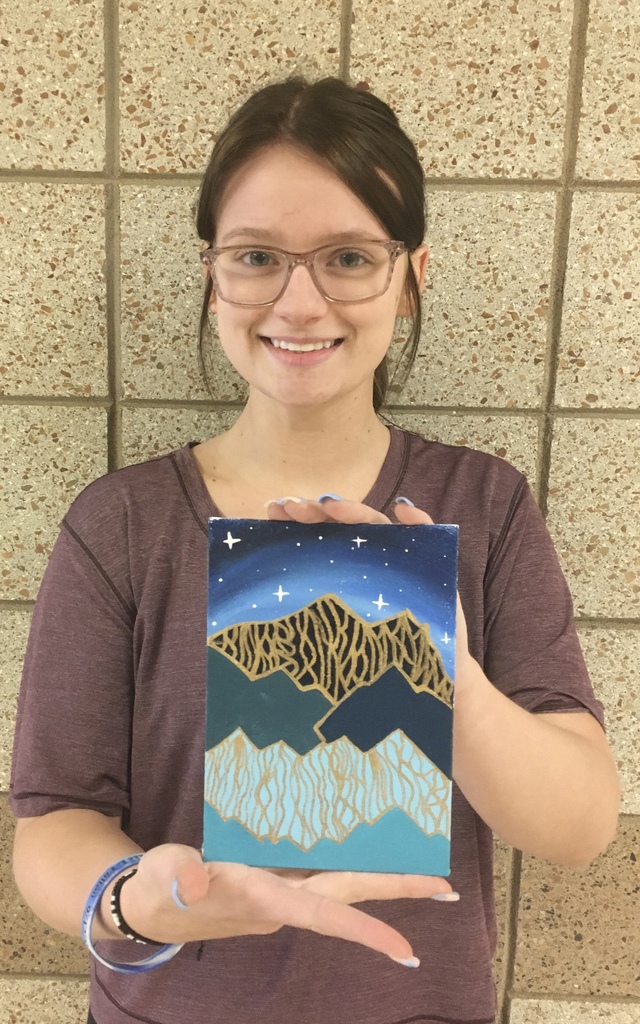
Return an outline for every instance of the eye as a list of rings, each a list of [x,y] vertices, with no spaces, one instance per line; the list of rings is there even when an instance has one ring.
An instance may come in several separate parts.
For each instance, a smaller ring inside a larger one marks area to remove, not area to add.
[[[346,269],[355,269],[362,266],[367,261],[365,256],[362,252],[354,250],[344,250],[336,254],[335,258],[338,262],[339,267]]]
[[[241,250],[236,253],[234,257],[249,266],[259,268],[269,266],[270,262],[274,260],[274,255],[268,251],[251,249],[252,250]]]

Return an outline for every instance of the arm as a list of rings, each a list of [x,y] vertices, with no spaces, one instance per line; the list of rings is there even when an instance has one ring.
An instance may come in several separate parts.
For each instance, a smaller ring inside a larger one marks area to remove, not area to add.
[[[493,606],[486,641],[489,672],[506,692],[501,692],[469,653],[465,619],[458,599],[453,773],[456,782],[477,813],[506,842],[530,854],[575,867],[585,866],[608,845],[615,833],[620,793],[614,760],[600,724],[587,712],[537,714],[517,704],[517,699],[543,711],[559,686],[559,700],[567,706],[580,707],[576,679],[584,679],[584,667],[573,632],[570,599],[542,520],[527,490],[518,511],[519,519],[501,548],[501,569],[494,576]],[[324,521],[389,523],[387,516],[357,502],[330,500],[321,503],[269,505],[269,517],[310,522]],[[432,523],[430,516],[414,507],[398,503],[394,512],[405,525]],[[544,670],[554,673],[554,686],[548,686]]]
[[[390,926],[349,905],[354,902],[429,896],[452,891],[447,882],[433,877],[331,872],[313,875],[286,876],[238,864],[203,863],[197,850],[176,844],[166,844],[146,852],[138,865],[138,870],[122,890],[121,905],[125,918],[139,933],[161,942],[180,943],[241,935],[273,933],[286,925],[356,942],[401,961],[409,960],[413,954],[407,940]],[[69,809],[19,821],[14,848],[14,873],[19,889],[35,913],[55,928],[78,936],[83,905],[95,881],[109,865],[140,849],[120,831],[118,819],[83,809]],[[111,920],[108,907],[111,885],[105,894],[93,927],[93,939],[125,939]],[[177,908],[170,891],[174,878],[186,910]]]
[[[619,790],[614,760],[601,727],[589,713],[532,714],[517,705],[491,684],[478,664],[467,654],[462,670],[457,672],[454,726],[454,776],[463,793],[482,819],[506,842],[524,852],[573,867],[584,867],[605,848],[615,835],[619,801]]]

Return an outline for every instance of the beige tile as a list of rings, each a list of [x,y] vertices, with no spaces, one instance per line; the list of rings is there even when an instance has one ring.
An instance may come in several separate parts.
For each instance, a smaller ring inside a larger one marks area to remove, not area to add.
[[[640,419],[557,418],[555,425],[549,488],[549,512],[547,521],[573,594],[576,611],[579,615],[621,617],[638,616],[640,606],[640,518],[639,514],[640,482],[638,475],[640,460]]]
[[[579,631],[582,647],[596,693],[605,706],[608,737],[616,758],[622,789],[622,811],[629,814],[640,814],[640,632],[631,629],[595,628],[581,627]]]
[[[589,7],[589,23],[582,95],[582,116],[578,148],[576,172],[579,177],[599,179],[636,179],[640,174],[640,26],[636,4],[631,0],[591,0]]]
[[[427,195],[430,260],[423,300],[423,333],[414,371],[402,394],[401,403],[411,404],[516,407],[539,407],[544,373],[549,285],[556,199],[549,193],[492,193],[434,192]]]
[[[640,1005],[613,1002],[605,1003],[563,1002],[551,1000],[526,1000],[516,999],[511,1004],[510,1024],[640,1024]]]
[[[454,176],[559,176],[561,169],[572,12],[570,3],[541,4],[533,0],[505,4],[498,0],[461,0],[446,5],[434,0],[408,6],[396,0],[354,0],[350,72],[353,83],[364,82],[398,112],[401,122],[417,144],[427,174]]]
[[[393,412],[391,419],[400,426],[433,440],[437,440],[447,444],[462,445],[494,454],[507,460],[527,476],[531,487],[535,489],[538,439],[539,428],[537,420],[532,417],[474,415],[470,414]]]
[[[3,939],[0,945],[0,973],[28,973],[83,974],[88,971],[89,956],[81,940],[60,933],[41,922],[26,905],[17,890],[10,869],[14,829],[14,820],[4,799],[0,801],[0,875],[2,890],[2,900],[0,906],[0,920]]]
[[[123,186],[121,203],[122,243],[122,357],[123,393],[126,398],[215,399],[219,401],[243,400],[246,387],[220,350],[215,333],[215,317],[211,317],[213,330],[207,363],[213,394],[208,391],[198,363],[198,330],[204,287],[199,257],[200,243],[195,232],[193,211],[198,192],[192,187],[155,187]]]
[[[0,293],[11,298],[10,304],[0,303],[0,334],[3,343],[0,358],[0,390],[9,395],[104,395],[108,392],[107,373],[106,326],[104,267],[104,196],[102,187],[80,184],[4,183],[0,184],[0,227],[3,257],[0,261]]]
[[[0,599],[34,599],[61,521],[71,501],[88,482],[106,472],[106,412],[98,408],[4,406],[0,426],[0,446],[5,462],[0,488],[0,565]]]
[[[7,791],[9,786],[10,764],[15,720],[16,704],[20,681],[23,661],[31,618],[31,611],[27,609],[0,609],[0,648],[2,655],[0,666],[0,791]]]
[[[548,993],[581,996],[595,995],[615,1000],[626,997],[640,997],[640,931],[638,927],[637,898],[640,881],[640,818],[621,818],[618,835],[607,851],[582,873],[549,864],[530,857],[524,858],[522,873],[514,983],[514,990],[519,996],[531,991],[537,995]]]
[[[640,342],[637,328],[640,316],[640,196],[622,193],[579,192],[574,195],[557,380],[556,400],[557,406],[590,408],[603,407],[639,408],[640,403]]]
[[[340,7],[336,0],[251,0],[222,0],[204,16],[200,0],[184,0],[177,18],[170,8],[145,0],[121,5],[120,27],[121,57],[120,118],[122,166],[128,171],[202,171],[210,155],[213,139],[234,109],[253,91],[296,72],[313,78],[339,73]]]
[[[494,891],[498,934],[496,951],[493,961],[493,971],[500,1003],[503,998],[507,928],[507,924],[510,902],[511,861],[513,853],[512,849],[504,844],[498,837],[494,837]],[[499,1020],[501,1012],[497,1013]]]
[[[95,170],[104,166],[104,85],[103,62],[103,4],[98,0],[57,0],[52,4],[35,3],[31,0],[13,0],[2,8],[2,56],[0,75],[0,128],[2,135],[2,166],[12,168]]]
[[[86,1024],[88,1005],[88,982],[74,979],[64,980],[13,979],[5,977],[0,983],[0,1013],[6,1013],[5,1021],[9,1024]]]
[[[132,464],[163,455],[183,446],[190,440],[203,441],[229,427],[237,417],[239,409],[207,411],[199,409],[153,408],[124,408],[123,413],[123,458],[125,464]]]

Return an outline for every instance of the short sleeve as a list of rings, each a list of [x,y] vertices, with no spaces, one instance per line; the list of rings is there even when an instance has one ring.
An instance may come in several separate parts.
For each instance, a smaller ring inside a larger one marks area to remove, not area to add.
[[[489,558],[484,584],[485,604],[485,672],[494,685],[523,708],[533,712],[589,711],[604,727],[604,708],[594,695],[575,629],[571,596],[546,525],[527,484],[523,477],[515,491],[500,534]]]
[[[66,522],[57,540],[38,595],[28,643],[18,707],[9,802],[16,817],[37,816],[59,809],[82,808],[117,816],[129,808],[129,752],[134,684],[132,647],[133,611],[88,546]]]

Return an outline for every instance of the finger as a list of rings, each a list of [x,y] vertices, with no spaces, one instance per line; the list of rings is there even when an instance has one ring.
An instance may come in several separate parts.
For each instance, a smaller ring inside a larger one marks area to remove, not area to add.
[[[309,930],[317,933],[358,943],[395,959],[410,959],[413,954],[409,943],[402,935],[385,923],[358,910],[321,894],[289,885],[286,880],[258,869],[250,869],[247,879],[246,894],[255,909],[256,918],[270,920],[277,920],[279,924]]]
[[[328,498],[322,502],[321,507],[325,514],[331,521],[349,524],[390,524],[390,519],[382,513],[363,503],[344,499],[336,499]],[[319,503],[311,502],[310,504],[314,505]]]
[[[198,862],[190,859],[182,863],[177,870],[172,885],[172,894],[175,902],[183,908],[187,908],[204,899],[208,892],[209,886],[209,876],[202,862]]]
[[[433,524],[432,518],[425,512],[412,505],[408,505],[403,502],[397,502],[394,508],[395,514],[402,525],[412,525]]]
[[[444,879],[436,876],[424,876],[404,874],[369,873],[353,872],[326,872],[301,881],[300,886],[349,904],[374,900],[384,900],[410,898],[431,898],[437,895],[452,895],[451,885]]]
[[[295,511],[298,506],[303,506],[307,503],[305,499],[293,496],[279,499],[272,499],[265,503],[268,519],[276,521],[296,521]]]

